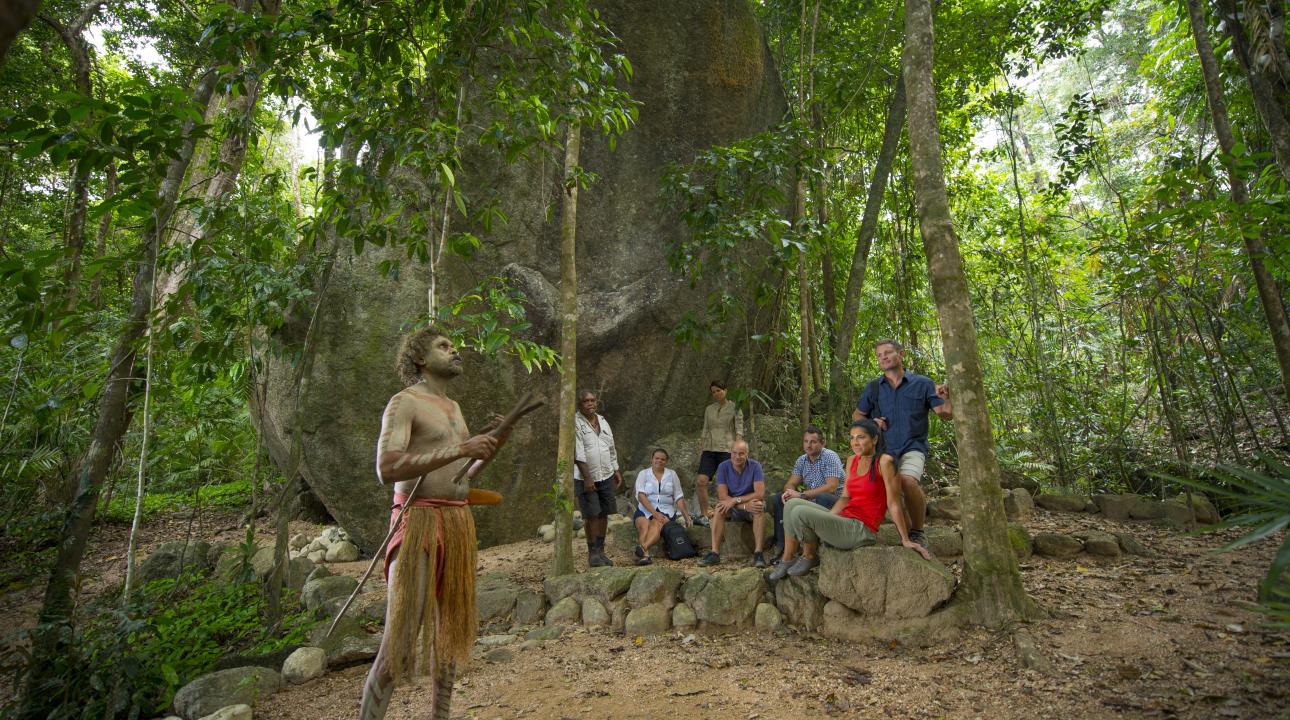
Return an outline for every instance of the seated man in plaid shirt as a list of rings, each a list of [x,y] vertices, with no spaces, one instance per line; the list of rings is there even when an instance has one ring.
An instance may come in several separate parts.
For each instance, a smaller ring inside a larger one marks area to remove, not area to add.
[[[804,454],[797,459],[793,471],[782,492],[771,497],[770,510],[773,517],[775,544],[771,557],[780,558],[784,541],[783,519],[784,507],[790,499],[799,498],[809,500],[830,510],[837,501],[839,485],[844,474],[842,462],[836,452],[824,447],[822,432],[818,427],[812,425],[803,430],[803,444]]]

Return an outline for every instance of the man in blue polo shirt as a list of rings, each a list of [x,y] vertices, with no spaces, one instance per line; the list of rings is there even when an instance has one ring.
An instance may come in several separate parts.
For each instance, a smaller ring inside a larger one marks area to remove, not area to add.
[[[875,354],[883,376],[870,382],[861,394],[852,419],[872,418],[884,431],[884,452],[880,460],[880,470],[885,477],[898,472],[903,492],[903,509],[889,508],[889,512],[904,511],[910,539],[918,544],[927,546],[923,530],[926,508],[926,499],[919,482],[923,473],[928,449],[928,416],[930,410],[946,421],[952,419],[952,406],[946,385],[937,385],[926,376],[905,372],[903,365],[903,346],[895,340],[885,339],[875,343]]]
[[[721,561],[719,553],[725,523],[729,521],[741,521],[752,523],[755,547],[753,559],[755,567],[766,567],[763,551],[763,529],[765,513],[763,469],[759,462],[749,458],[749,445],[742,439],[737,439],[731,447],[730,459],[724,461],[717,467],[716,474],[718,497],[711,523],[712,550],[698,563],[702,566],[718,565]]]

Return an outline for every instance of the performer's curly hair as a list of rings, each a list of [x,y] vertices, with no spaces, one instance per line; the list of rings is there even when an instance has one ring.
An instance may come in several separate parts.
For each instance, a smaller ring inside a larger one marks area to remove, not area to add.
[[[420,369],[419,360],[423,360],[433,341],[440,337],[449,337],[443,329],[433,326],[419,329],[403,336],[396,357],[395,370],[406,386],[416,384],[420,379]]]

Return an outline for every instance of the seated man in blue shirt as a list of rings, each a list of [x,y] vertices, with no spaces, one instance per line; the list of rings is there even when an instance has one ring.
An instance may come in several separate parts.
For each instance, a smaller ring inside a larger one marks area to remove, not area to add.
[[[919,482],[923,473],[928,449],[928,417],[931,410],[944,420],[952,420],[952,407],[946,385],[936,385],[926,376],[905,372],[903,365],[903,346],[895,340],[885,339],[875,343],[875,354],[883,376],[868,383],[857,402],[852,419],[872,418],[884,432],[884,448],[880,463],[880,470],[885,478],[898,472],[903,492],[903,508],[889,508],[889,512],[904,512],[910,540],[926,547],[923,529],[926,509],[926,499]]]
[[[785,484],[782,493],[771,496],[770,507],[774,521],[775,545],[772,562],[778,562],[784,543],[783,519],[784,509],[789,500],[796,498],[809,500],[830,510],[837,501],[841,481],[844,476],[842,461],[836,452],[824,446],[822,431],[813,425],[804,429],[802,437],[804,454],[796,460],[791,476]],[[803,484],[806,489],[798,490]]]
[[[763,531],[765,512],[763,471],[759,462],[749,458],[749,447],[746,441],[739,439],[732,445],[730,459],[724,461],[717,467],[716,474],[718,499],[711,522],[712,550],[698,563],[702,566],[718,565],[721,561],[719,553],[725,523],[732,520],[752,523],[754,538],[754,566],[766,567],[763,551]]]

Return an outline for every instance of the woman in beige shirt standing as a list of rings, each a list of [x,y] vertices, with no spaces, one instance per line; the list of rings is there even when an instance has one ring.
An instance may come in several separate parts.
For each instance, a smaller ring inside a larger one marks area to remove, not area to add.
[[[713,401],[705,408],[703,429],[699,440],[700,460],[696,476],[696,492],[699,504],[698,524],[707,525],[710,514],[708,485],[719,464],[730,458],[730,452],[735,440],[742,438],[743,426],[742,416],[733,402],[727,401],[727,387],[724,381],[712,380],[709,388]]]

